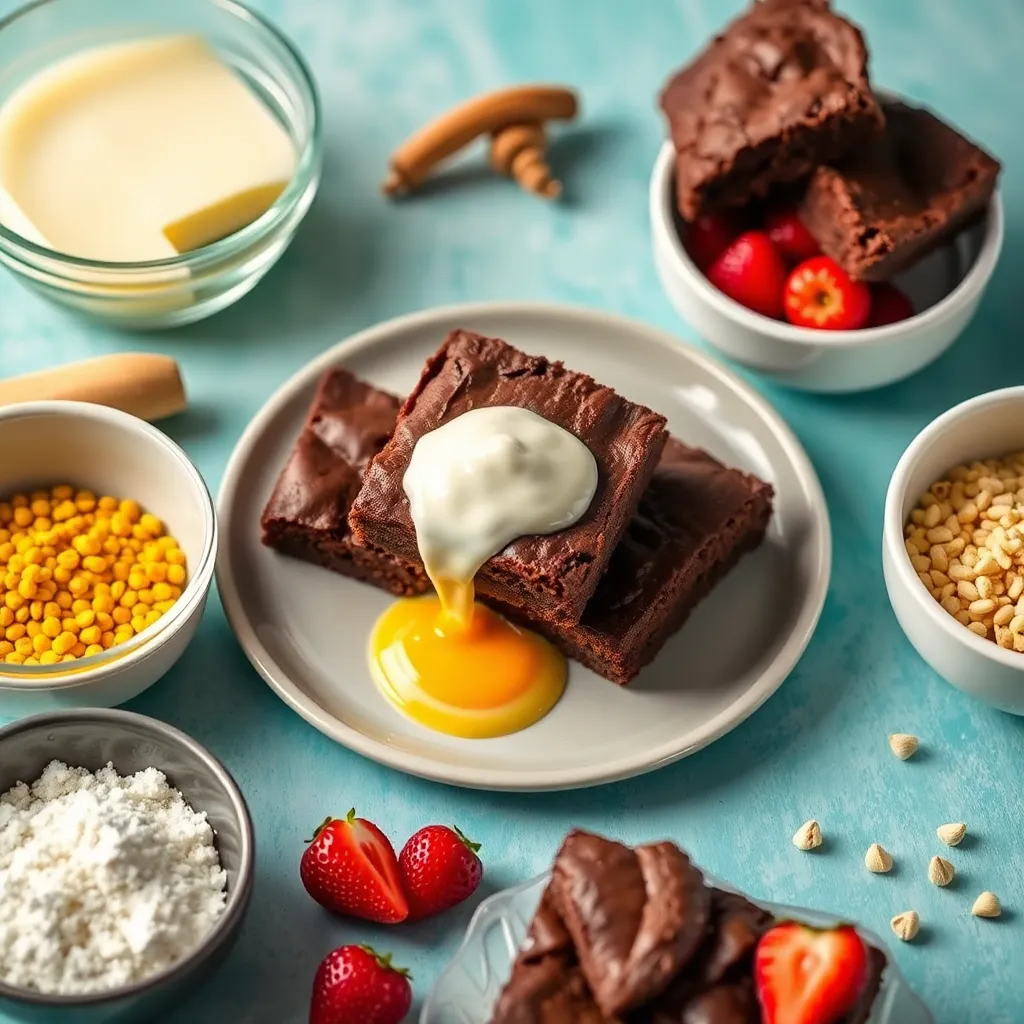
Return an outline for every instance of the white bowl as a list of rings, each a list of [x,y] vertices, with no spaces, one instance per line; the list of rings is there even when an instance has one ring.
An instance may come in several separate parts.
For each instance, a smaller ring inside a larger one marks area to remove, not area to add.
[[[997,191],[985,219],[902,274],[896,281],[922,312],[897,324],[854,331],[824,331],[797,327],[759,315],[729,298],[711,284],[686,253],[680,237],[675,198],[675,150],[666,141],[656,161],[651,179],[649,201],[655,264],[665,292],[677,311],[709,342],[728,357],[787,386],[809,391],[838,393],[866,390],[904,379],[935,360],[954,342],[972,318],[996,264],[1003,243],[1003,205]]]
[[[908,557],[904,542],[904,525],[921,494],[952,467],[972,460],[996,457],[1024,449],[1024,387],[1013,387],[984,394],[957,405],[925,427],[904,452],[891,478],[885,504],[883,532],[883,570],[890,601],[903,630],[920,655],[943,678],[960,689],[1006,712],[1024,716],[1024,654],[1004,649],[974,634],[943,610],[921,583]]]
[[[217,543],[217,526],[212,500],[200,473],[179,446],[155,427],[130,415],[96,404],[57,401],[19,404],[0,409],[0,499],[17,492],[68,483],[124,499],[131,498],[165,522],[170,533],[177,539],[187,559],[188,580],[179,599],[161,619],[123,644],[97,655],[54,666],[25,666],[0,663],[0,720],[18,718],[28,714],[68,707],[112,707],[133,698],[163,676],[180,657],[194,633],[203,612],[213,576]]]

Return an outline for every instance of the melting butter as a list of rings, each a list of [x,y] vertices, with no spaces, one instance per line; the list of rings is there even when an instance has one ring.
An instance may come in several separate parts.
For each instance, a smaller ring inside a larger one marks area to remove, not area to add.
[[[490,407],[471,410],[418,439],[403,481],[424,565],[447,612],[462,624],[470,619],[473,597],[472,580],[482,565],[519,536],[551,534],[571,526],[586,512],[596,491],[599,473],[593,454],[574,434],[530,411],[519,407]]]

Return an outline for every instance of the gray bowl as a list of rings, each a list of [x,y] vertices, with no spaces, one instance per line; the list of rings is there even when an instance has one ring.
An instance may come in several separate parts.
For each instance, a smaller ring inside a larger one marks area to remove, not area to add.
[[[0,1010],[16,1021],[46,1024],[106,1024],[117,1021],[141,1022],[181,1001],[224,958],[235,943],[250,902],[254,875],[254,842],[251,819],[242,794],[228,772],[210,753],[179,731],[145,716],[117,710],[85,709],[40,714],[0,729],[0,794],[20,781],[34,782],[52,759],[95,772],[110,761],[122,776],[153,766],[162,771],[195,810],[205,811],[214,830],[217,849],[228,878],[226,907],[219,921],[199,947],[173,967],[140,983],[82,996],[49,996],[0,983]]]

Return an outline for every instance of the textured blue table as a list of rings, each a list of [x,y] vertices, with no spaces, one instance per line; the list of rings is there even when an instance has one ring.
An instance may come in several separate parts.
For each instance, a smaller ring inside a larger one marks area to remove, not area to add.
[[[459,791],[401,776],[355,756],[321,736],[280,703],[246,662],[214,599],[193,645],[173,672],[131,707],[182,727],[222,757],[243,786],[255,816],[259,849],[256,895],[242,943],[216,979],[169,1023],[299,1024],[305,1017],[310,980],[319,958],[337,943],[370,940],[410,967],[422,996],[459,942],[473,906],[417,926],[392,931],[329,919],[305,896],[296,873],[304,839],[324,815],[357,807],[401,840],[424,822],[452,820],[484,845],[487,893],[543,870],[569,825],[589,826],[634,841],[669,835],[687,846],[702,865],[759,895],[849,913],[886,935],[892,914],[916,908],[925,927],[921,940],[894,951],[941,1024],[1024,1022],[1024,817],[1021,794],[1024,722],[978,705],[937,679],[906,642],[888,606],[879,565],[880,522],[886,484],[900,452],[921,426],[951,404],[995,386],[1022,383],[1019,277],[1024,270],[1024,8],[1019,0],[847,0],[845,6],[868,30],[876,82],[933,104],[1003,158],[1008,232],[1003,260],[975,323],[949,354],[914,380],[863,397],[827,398],[784,393],[755,380],[798,432],[819,470],[831,509],[836,548],[831,591],[817,635],[792,677],[761,711],[727,738],[685,762],[633,782],[565,795],[521,796]],[[555,300],[612,310],[688,335],[659,289],[648,248],[647,175],[663,134],[653,99],[662,79],[740,6],[739,0],[448,2],[441,0],[263,0],[257,5],[292,35],[319,79],[326,119],[327,162],[322,192],[293,248],[253,295],[215,319],[172,334],[123,336],[73,320],[0,276],[0,368],[5,375],[110,351],[145,349],[170,353],[183,363],[192,398],[191,411],[165,424],[216,488],[235,440],[254,412],[283,379],[338,338],[391,316],[432,305],[486,298]],[[486,174],[466,169],[407,205],[389,205],[376,192],[388,152],[406,133],[455,101],[484,89],[525,80],[562,80],[581,89],[586,116],[554,146],[553,159],[567,183],[567,202],[551,207]],[[973,837],[951,856],[961,872],[955,890],[938,891],[924,876],[937,824],[966,820]],[[794,828],[813,815],[830,839],[817,856],[800,855],[789,843]],[[969,904],[983,888],[997,891],[1008,911],[995,923],[970,918]],[[869,876],[861,858],[872,841],[883,842],[899,863],[891,876]],[[922,754],[904,765],[891,757],[885,738],[895,730],[922,736]]]

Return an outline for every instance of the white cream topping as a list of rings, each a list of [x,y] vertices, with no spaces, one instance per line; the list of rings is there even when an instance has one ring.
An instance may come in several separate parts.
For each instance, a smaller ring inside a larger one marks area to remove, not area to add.
[[[490,407],[471,410],[418,439],[403,481],[417,535],[419,551],[429,575],[437,587],[439,581],[470,582],[483,563],[520,536],[550,534],[571,526],[585,513],[593,498],[598,480],[597,464],[589,448],[573,434],[527,409],[516,407]]]

